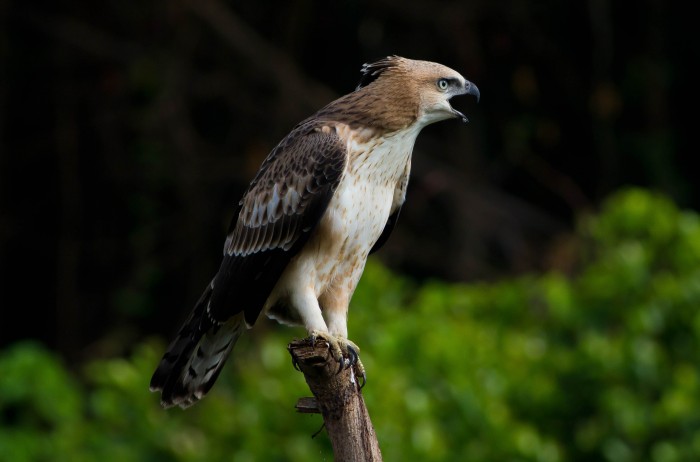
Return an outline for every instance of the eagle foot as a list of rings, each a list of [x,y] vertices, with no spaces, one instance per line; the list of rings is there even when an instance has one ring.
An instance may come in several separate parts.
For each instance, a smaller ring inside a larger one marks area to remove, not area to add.
[[[348,339],[340,338],[341,343],[345,342],[345,348],[347,352],[344,367],[352,367],[356,378],[361,379],[360,385],[360,389],[363,388],[366,383],[366,371],[360,359],[359,354],[360,349],[356,344]]]
[[[310,336],[311,342],[313,346],[320,339],[325,341],[328,345],[331,355],[339,364],[338,374],[345,368],[352,367],[356,377],[361,378],[360,388],[364,387],[366,380],[366,376],[365,369],[360,359],[359,354],[360,348],[353,342],[346,338],[334,336],[326,332],[318,331],[311,331]]]

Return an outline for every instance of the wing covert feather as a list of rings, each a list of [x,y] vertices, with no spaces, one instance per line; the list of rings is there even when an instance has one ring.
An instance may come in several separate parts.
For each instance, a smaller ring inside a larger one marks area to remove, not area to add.
[[[322,130],[310,121],[295,128],[268,156],[238,205],[240,210],[233,218],[224,247],[224,256],[221,267],[215,278],[209,312],[214,319],[221,322],[241,311],[245,311],[246,322],[250,325],[254,323],[266,300],[287,264],[305,243],[323,214],[343,174],[347,157],[345,145],[334,130]]]

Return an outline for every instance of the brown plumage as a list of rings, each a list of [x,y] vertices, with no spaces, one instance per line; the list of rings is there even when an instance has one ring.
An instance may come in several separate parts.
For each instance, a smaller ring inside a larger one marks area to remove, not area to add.
[[[467,117],[450,107],[449,98],[468,93],[479,98],[478,88],[456,72],[440,64],[392,56],[363,66],[361,80],[356,90],[332,102],[298,125],[277,145],[266,159],[241,200],[227,237],[221,266],[161,361],[151,380],[151,391],[161,391],[162,405],[187,407],[203,397],[212,386],[240,334],[254,324],[262,310],[280,322],[303,325],[311,336],[327,340],[335,357],[345,363],[353,365],[357,373],[364,375],[356,346],[347,339],[347,313],[350,300],[362,273],[368,255],[383,245],[394,226],[404,200],[410,172],[410,157],[416,137],[424,126],[444,119]]]

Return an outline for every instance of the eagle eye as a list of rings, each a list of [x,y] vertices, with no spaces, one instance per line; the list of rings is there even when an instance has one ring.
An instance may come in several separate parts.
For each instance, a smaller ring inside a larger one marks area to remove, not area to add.
[[[437,86],[440,91],[446,91],[448,88],[449,87],[449,83],[448,79],[442,78],[440,78],[437,82]]]

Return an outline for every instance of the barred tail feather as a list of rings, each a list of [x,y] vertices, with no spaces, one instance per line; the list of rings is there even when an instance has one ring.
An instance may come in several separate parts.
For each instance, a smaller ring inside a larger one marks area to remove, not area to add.
[[[174,340],[168,348],[152,377],[150,384],[150,391],[161,391],[161,405],[166,408],[178,405],[184,409],[199,401],[213,386],[236,342],[246,327],[242,312],[221,324],[216,323],[207,315],[206,310],[212,292],[213,282],[207,288]]]

